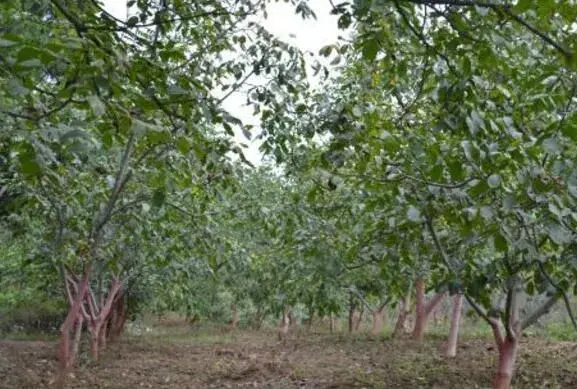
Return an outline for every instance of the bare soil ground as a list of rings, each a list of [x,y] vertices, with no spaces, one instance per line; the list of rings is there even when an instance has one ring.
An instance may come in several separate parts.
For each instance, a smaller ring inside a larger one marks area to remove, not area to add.
[[[259,389],[310,388],[456,388],[489,388],[497,353],[490,339],[474,339],[461,341],[457,359],[449,360],[443,357],[444,340],[428,339],[421,345],[407,339],[376,339],[366,335],[349,336],[345,335],[300,331],[284,342],[279,342],[274,332],[268,331],[258,332],[240,331],[230,334],[194,330],[182,325],[171,325],[140,336],[127,336],[121,341],[108,347],[97,364],[83,357],[78,368],[70,379],[70,388],[81,389],[191,388],[255,388]],[[549,341],[537,338],[523,338],[514,385],[514,389],[560,388],[577,388],[577,343]],[[0,389],[34,389],[51,387],[55,368],[55,343],[51,341],[0,341]]]

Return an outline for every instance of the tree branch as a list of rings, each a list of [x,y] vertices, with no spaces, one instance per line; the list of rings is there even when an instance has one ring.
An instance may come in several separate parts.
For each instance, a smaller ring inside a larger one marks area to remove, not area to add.
[[[545,270],[541,261],[536,261],[540,270],[540,271],[547,280],[557,291],[557,292],[561,294],[564,301],[565,306],[571,321],[575,329],[577,329],[577,322],[573,313],[568,296],[562,288],[555,282],[553,280]]]
[[[548,313],[550,309],[554,306],[561,296],[561,293],[557,293],[552,296],[544,303],[539,307],[530,315],[522,321],[521,325],[521,329],[525,329],[529,327],[537,322],[539,318]]]
[[[347,289],[352,293],[356,295],[359,299],[366,307],[371,313],[374,313],[375,311],[373,307],[369,304],[359,291],[354,288],[351,287]]]
[[[426,315],[429,315],[435,308],[444,298],[446,294],[445,292],[439,292],[428,302],[426,303],[424,307]]]
[[[96,241],[100,232],[109,220],[115,204],[119,197],[126,183],[130,177],[130,172],[126,172],[131,154],[135,143],[135,136],[134,132],[131,132],[123,153],[119,169],[115,181],[114,187],[102,214],[97,217],[96,222],[91,232],[91,238]]]
[[[491,2],[468,0],[402,0],[409,3],[424,5],[435,5],[458,6],[465,6],[469,7],[474,6],[484,8],[488,8],[498,13],[501,12],[517,23],[521,25],[562,54],[565,58],[570,59],[573,55],[568,51],[546,34],[527,22],[522,18],[511,11],[510,5]]]

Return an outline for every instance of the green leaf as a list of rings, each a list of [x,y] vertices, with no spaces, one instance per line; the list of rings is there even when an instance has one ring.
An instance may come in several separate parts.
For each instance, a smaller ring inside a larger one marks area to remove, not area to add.
[[[412,205],[408,207],[407,213],[407,217],[410,221],[415,222],[422,222],[422,218],[421,213],[419,209]]]
[[[331,53],[335,47],[334,45],[326,45],[319,50],[319,55],[326,57],[330,56]]]
[[[523,13],[533,8],[534,6],[534,1],[532,0],[518,0],[516,5],[514,7],[514,12],[517,13]]]
[[[27,61],[35,60],[39,62],[40,62],[40,60],[41,52],[37,49],[33,47],[28,46],[24,46],[18,53],[16,57],[18,63],[21,63]]]
[[[547,224],[546,228],[548,235],[552,241],[559,245],[567,244],[572,242],[573,238],[571,233],[565,228],[558,223],[552,221]]]
[[[106,112],[106,107],[104,103],[100,100],[98,96],[94,95],[91,95],[86,98],[89,105],[93,112],[96,116],[103,116]]]
[[[88,136],[86,132],[80,129],[73,129],[69,131],[68,131],[61,136],[60,139],[60,143],[64,143],[69,140],[77,138],[87,138]]]
[[[564,125],[562,131],[564,135],[577,142],[577,128],[573,126],[570,126],[566,125],[565,127]]]
[[[153,192],[152,201],[153,206],[159,208],[163,206],[166,200],[166,191],[164,187],[160,187],[162,188],[158,188]]]
[[[132,27],[136,25],[139,21],[139,20],[138,16],[132,16],[127,20],[126,24],[130,27]]]
[[[18,43],[13,41],[0,38],[0,47],[10,47],[15,45]]]
[[[493,174],[489,176],[487,180],[487,185],[488,183],[489,187],[494,189],[499,187],[501,183],[501,176],[497,174]]]
[[[496,249],[501,252],[507,252],[508,248],[508,244],[506,238],[499,232],[498,232],[493,235],[494,244]]]
[[[370,39],[363,42],[362,51],[363,56],[364,60],[369,61],[373,61],[376,57],[379,50],[379,42],[374,39]]]
[[[41,168],[36,158],[36,153],[32,147],[27,147],[25,152],[19,155],[19,161],[21,165],[22,171],[25,175],[30,176],[36,175],[41,172]]]

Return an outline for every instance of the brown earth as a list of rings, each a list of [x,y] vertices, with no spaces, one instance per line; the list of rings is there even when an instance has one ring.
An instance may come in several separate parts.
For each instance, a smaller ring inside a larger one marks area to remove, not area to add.
[[[456,359],[448,360],[443,357],[444,340],[428,339],[421,345],[407,339],[375,339],[366,335],[348,336],[336,334],[299,332],[284,342],[278,342],[274,332],[239,332],[228,334],[207,333],[180,326],[172,326],[145,335],[128,337],[106,349],[99,363],[92,363],[84,356],[78,368],[70,379],[70,387],[75,389],[198,388],[255,388],[259,389],[308,388],[342,389],[347,388],[488,388],[497,352],[489,339],[474,339],[461,342]],[[554,342],[536,338],[523,338],[517,371],[514,382],[514,389],[561,388],[577,388],[577,344],[569,342]],[[0,389],[35,389],[51,387],[56,363],[54,342],[32,341],[0,341]]]

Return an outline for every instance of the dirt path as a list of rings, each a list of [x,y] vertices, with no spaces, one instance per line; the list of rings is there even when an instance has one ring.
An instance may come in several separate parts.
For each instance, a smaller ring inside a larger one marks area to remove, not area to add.
[[[270,333],[243,332],[225,336],[171,332],[164,333],[128,338],[106,350],[101,361],[96,364],[84,359],[70,381],[70,387],[79,389],[190,388],[333,388],[468,388],[488,388],[496,353],[490,340],[469,340],[460,345],[457,360],[447,360],[442,357],[443,341],[427,339],[423,346],[408,340],[375,340],[369,337],[351,337],[323,334],[302,334],[282,344]],[[528,338],[523,340],[514,389],[557,388],[577,388],[577,346],[573,343],[548,342],[540,339]],[[0,345],[0,389],[36,389],[50,387],[55,366],[55,344],[50,342],[30,342],[2,341]]]

